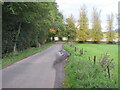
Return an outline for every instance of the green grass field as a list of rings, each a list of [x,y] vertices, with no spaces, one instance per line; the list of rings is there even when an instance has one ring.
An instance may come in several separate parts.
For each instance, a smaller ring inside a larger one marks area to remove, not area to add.
[[[66,77],[63,86],[65,88],[117,88],[118,86],[118,45],[98,44],[74,44],[76,43],[72,44],[76,47],[77,47],[77,51],[75,53],[74,48],[75,47],[70,47],[68,44],[64,45],[64,49],[70,52],[71,54],[71,55],[68,59],[68,63],[66,65],[65,69],[65,73]],[[110,72],[111,76],[112,77],[108,78],[107,73],[107,71],[103,71],[103,69],[98,62],[99,62],[99,58],[102,56],[100,55],[106,53],[107,51],[110,56],[110,59],[115,59],[113,60],[114,68],[110,69]],[[93,59],[94,56],[98,57],[97,58],[97,62],[95,65]],[[83,55],[80,55],[80,49],[82,49],[83,48],[84,52],[85,51]],[[90,60],[87,58],[90,57]]]
[[[13,53],[10,54],[6,57],[2,59],[2,68],[4,68],[14,63],[27,57],[41,51],[48,48],[49,47],[55,43],[49,43],[45,44],[45,45],[41,47],[28,49],[21,52],[17,52],[16,54],[11,54]]]

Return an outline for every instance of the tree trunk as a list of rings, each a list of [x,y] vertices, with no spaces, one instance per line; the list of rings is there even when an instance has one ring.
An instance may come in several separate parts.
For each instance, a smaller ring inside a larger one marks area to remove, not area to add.
[[[16,50],[16,43],[15,41],[14,48],[14,53]]]
[[[19,23],[18,32],[15,38],[14,49],[14,53],[16,50],[16,46],[18,38],[20,33],[21,27],[21,23]]]
[[[55,41],[54,37],[52,37],[52,41]]]
[[[84,43],[84,41],[79,41],[79,43]]]
[[[98,41],[93,41],[94,44],[98,44]]]
[[[109,41],[108,44],[113,44],[113,41]]]
[[[59,41],[62,41],[62,37],[59,37]]]

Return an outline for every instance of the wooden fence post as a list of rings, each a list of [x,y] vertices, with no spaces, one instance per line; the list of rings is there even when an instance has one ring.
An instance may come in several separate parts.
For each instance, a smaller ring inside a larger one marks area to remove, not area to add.
[[[76,51],[76,46],[75,48],[75,53]]]
[[[109,65],[107,66],[108,72],[108,76],[110,79],[110,70]]]
[[[88,57],[89,59],[90,61],[90,56]]]
[[[83,53],[83,47],[82,49],[82,55]]]
[[[96,56],[94,56],[94,65],[96,62]]]

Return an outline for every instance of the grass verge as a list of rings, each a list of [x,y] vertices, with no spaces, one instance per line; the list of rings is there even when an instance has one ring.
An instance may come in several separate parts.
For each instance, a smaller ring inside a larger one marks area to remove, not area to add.
[[[13,54],[6,57],[2,59],[2,68],[4,68],[14,63],[27,57],[34,54],[39,52],[43,50],[48,48],[49,47],[54,44],[53,41],[52,43],[48,43],[41,47],[28,49],[20,52],[17,52],[17,53],[13,55]]]
[[[118,88],[118,45],[111,45],[103,44],[105,45],[99,44],[72,44],[75,46],[71,47],[66,44],[65,46],[64,44],[64,49],[70,52],[71,54],[71,55],[68,59],[68,63],[66,65],[65,69],[65,73],[66,77],[63,83],[64,83],[63,86],[65,88]],[[105,72],[101,66],[100,66],[98,62],[100,57],[102,56],[100,55],[106,53],[104,52],[108,52],[110,56],[110,58],[113,58],[114,60],[114,68],[110,70],[111,74],[111,78],[109,78],[106,71]],[[93,57],[96,56],[97,58],[97,62],[95,65],[93,62]],[[82,49],[82,47],[85,51],[83,55],[80,55],[80,49]],[[75,53],[74,49],[75,51],[74,47],[78,48],[75,50],[77,50]],[[90,61],[88,57],[90,57],[91,60]]]

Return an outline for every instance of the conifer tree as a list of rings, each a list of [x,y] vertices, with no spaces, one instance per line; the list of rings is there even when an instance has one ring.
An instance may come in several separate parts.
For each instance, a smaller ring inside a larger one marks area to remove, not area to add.
[[[115,37],[115,31],[113,31],[113,22],[114,18],[113,14],[109,15],[108,14],[107,21],[107,31],[108,29],[107,35],[107,39],[108,43],[112,43],[112,42]]]
[[[102,40],[103,36],[103,34],[101,30],[102,28],[101,27],[100,14],[102,12],[97,12],[97,9],[93,8],[93,12],[92,17],[93,17],[92,20],[92,24],[91,37],[93,42],[94,40],[94,43],[97,43]]]
[[[88,23],[87,10],[85,5],[83,6],[82,7],[80,11],[80,19],[78,21],[78,27],[79,27],[77,31],[77,39],[81,42],[86,41],[88,39],[89,35]]]

